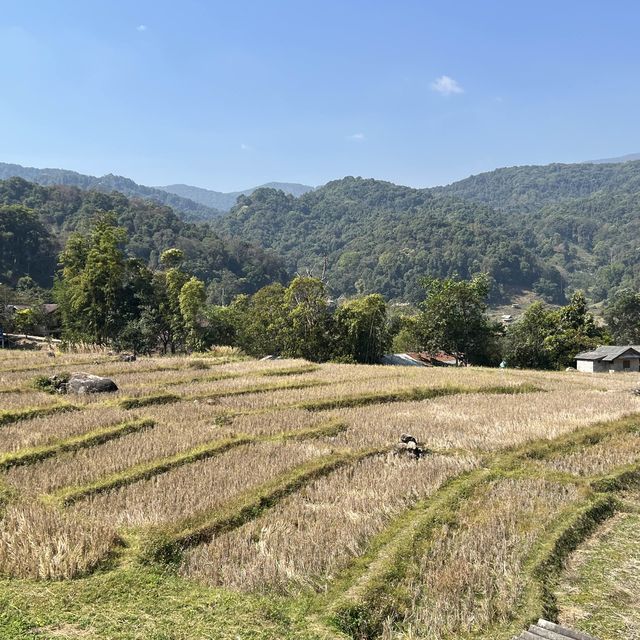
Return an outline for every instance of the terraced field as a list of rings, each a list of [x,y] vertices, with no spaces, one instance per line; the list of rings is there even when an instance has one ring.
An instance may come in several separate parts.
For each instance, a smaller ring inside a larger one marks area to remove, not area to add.
[[[214,638],[393,639],[511,638],[537,617],[571,619],[581,567],[598,563],[599,528],[636,520],[637,503],[627,497],[640,485],[640,398],[630,392],[640,381],[629,374],[616,376],[480,369],[402,368],[310,363],[303,361],[249,361],[231,353],[198,357],[144,358],[127,364],[103,353],[48,356],[37,352],[0,352],[0,638],[67,638],[180,640]],[[79,370],[113,377],[121,391],[89,398],[51,395],[33,388],[36,376]],[[396,451],[402,433],[414,434],[427,453],[418,459]],[[616,624],[616,638],[640,638],[640,628]],[[588,630],[606,640],[611,627],[594,617]],[[619,614],[626,621],[640,619],[636,609]],[[640,608],[637,598],[627,598],[619,607]],[[595,560],[578,563],[582,553]]]

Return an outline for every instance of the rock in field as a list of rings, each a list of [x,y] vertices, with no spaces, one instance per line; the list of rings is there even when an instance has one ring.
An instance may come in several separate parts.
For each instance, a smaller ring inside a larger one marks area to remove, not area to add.
[[[68,393],[82,394],[101,393],[106,393],[118,391],[118,388],[114,381],[108,378],[86,373],[78,372],[80,373],[73,373],[68,382],[67,389]]]

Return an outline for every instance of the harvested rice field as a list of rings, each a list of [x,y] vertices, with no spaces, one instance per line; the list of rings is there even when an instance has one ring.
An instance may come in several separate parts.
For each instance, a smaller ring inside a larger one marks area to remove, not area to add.
[[[633,536],[638,511],[637,488],[640,484],[640,397],[631,392],[640,385],[640,376],[461,368],[394,367],[311,363],[301,360],[253,361],[231,351],[194,356],[141,358],[127,363],[105,352],[72,353],[1,351],[0,362],[0,639],[184,640],[295,639],[310,640],[511,639],[539,617],[583,623],[600,638],[640,638],[640,603],[628,585],[639,573]],[[50,394],[36,387],[37,377],[78,371],[111,377],[120,388],[115,393],[81,396]],[[617,573],[602,575],[608,561],[618,563]]]

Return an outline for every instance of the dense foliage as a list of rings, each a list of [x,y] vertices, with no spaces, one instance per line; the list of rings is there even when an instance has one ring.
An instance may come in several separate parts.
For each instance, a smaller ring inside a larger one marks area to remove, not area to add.
[[[558,309],[547,308],[541,303],[535,303],[507,330],[503,352],[504,356],[509,366],[523,368],[554,369],[575,366],[575,354],[595,349],[600,345],[609,343],[611,338],[606,329],[597,325],[592,314],[588,312],[585,298],[583,292],[576,292],[572,297],[569,304]]]
[[[127,239],[124,248],[129,257],[137,258],[152,269],[157,268],[163,251],[177,247],[184,253],[186,270],[209,284],[209,294],[218,302],[227,303],[238,293],[251,293],[270,282],[287,280],[287,273],[283,262],[272,254],[239,239],[224,239],[207,225],[188,223],[180,219],[170,208],[153,202],[128,198],[118,193],[107,194],[95,191],[84,191],[76,187],[58,186],[42,187],[17,178],[0,182],[0,241],[3,249],[0,261],[0,280],[6,279],[14,285],[22,275],[30,275],[42,285],[51,285],[55,267],[57,253],[61,250],[70,234],[75,231],[87,232],[97,212],[114,211],[118,223],[126,232]]]
[[[407,188],[380,181],[346,177],[297,198],[275,190],[261,189],[249,196],[240,198],[236,207],[221,222],[222,228],[233,236],[243,237],[262,246],[272,248],[289,259],[292,268],[319,274],[326,263],[328,284],[334,293],[348,295],[380,292],[388,298],[417,301],[421,295],[420,279],[424,276],[445,278],[456,275],[466,278],[478,272],[486,272],[497,283],[494,296],[509,288],[532,288],[542,280],[556,286],[560,296],[560,274],[553,268],[546,267],[535,254],[537,247],[531,238],[513,225],[509,228],[509,218],[484,206],[435,195],[431,191]]]
[[[457,362],[469,362],[479,364],[489,364],[496,355],[495,337],[500,327],[491,325],[486,314],[486,302],[489,292],[489,283],[486,274],[481,274],[468,281],[451,278],[441,280],[433,278],[425,278],[423,283],[426,293],[425,300],[419,305],[422,311],[416,322],[415,331],[420,349],[432,353],[443,351],[455,356]]]
[[[496,209],[518,214],[525,213],[535,213],[543,206],[566,200],[585,198],[600,192],[617,193],[636,193],[640,191],[640,161],[632,162],[604,164],[585,163],[579,164],[555,164],[536,166],[520,166],[503,168],[469,177],[445,187],[433,189],[437,192],[488,205]]]
[[[337,360],[347,362],[376,363],[389,348],[391,335],[388,328],[386,303],[378,293],[353,299],[337,307],[330,304],[326,287],[320,279],[306,276],[298,276],[286,287],[277,284],[263,288],[251,297],[239,297],[228,311],[227,317],[233,329],[230,333],[233,337],[231,343],[241,347],[246,352],[255,356],[275,355],[289,357],[299,357],[314,361]]]
[[[351,177],[335,181],[299,198],[263,189],[240,199],[237,206],[219,222],[226,231],[278,251],[290,261],[291,269],[319,271],[326,262],[329,286],[337,294],[380,292],[391,299],[416,302],[420,297],[419,279],[424,276],[445,278],[457,275],[466,278],[477,272],[487,272],[493,280],[491,299],[505,299],[518,290],[532,290],[546,302],[564,303],[567,290],[583,289],[596,301],[606,299],[619,288],[640,288],[640,226],[637,222],[640,211],[640,161],[615,164],[585,164],[512,167],[474,176],[444,188],[412,189],[384,182]]]

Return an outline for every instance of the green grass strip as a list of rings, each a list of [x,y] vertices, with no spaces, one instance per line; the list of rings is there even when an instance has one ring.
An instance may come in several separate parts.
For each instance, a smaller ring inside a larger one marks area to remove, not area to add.
[[[256,518],[284,498],[309,483],[341,467],[387,451],[387,448],[373,448],[356,452],[344,451],[317,458],[283,473],[255,489],[251,489],[223,507],[203,512],[177,523],[148,532],[140,546],[139,559],[145,562],[159,562],[172,564],[178,562],[185,549],[209,541],[212,537],[239,527]]]
[[[138,432],[153,427],[155,422],[149,419],[143,419],[118,423],[107,427],[103,427],[80,435],[55,441],[49,444],[0,455],[0,471],[16,466],[32,464],[60,454],[98,445],[134,432]]]
[[[314,372],[320,369],[319,365],[311,364],[279,369],[261,369],[254,371],[233,372],[218,374],[211,374],[197,375],[187,378],[163,382],[164,386],[174,386],[198,382],[212,382],[245,377],[283,377],[297,375]]]
[[[325,381],[310,380],[301,382],[287,383],[282,383],[266,385],[255,385],[238,389],[225,389],[187,396],[181,396],[169,393],[164,393],[146,396],[132,397],[124,398],[116,402],[118,406],[124,409],[135,409],[155,405],[176,403],[182,401],[213,400],[220,398],[245,395],[257,393],[265,393],[273,391],[302,389],[312,387],[329,385],[330,383]]]
[[[368,405],[410,401],[419,401],[439,397],[464,393],[464,388],[458,387],[443,387],[439,388],[429,387],[416,387],[408,389],[400,390],[393,392],[387,392],[369,393],[317,400],[307,401],[297,404],[298,407],[310,411],[319,411],[366,406]]]
[[[0,411],[0,426],[6,425],[20,421],[39,417],[80,410],[81,408],[76,405],[64,403],[41,407],[33,407],[17,410],[10,410]]]
[[[328,386],[333,383],[327,381],[309,380],[297,382],[288,382],[264,385],[257,385],[236,389],[225,389],[184,397],[184,400],[202,400],[245,395],[283,390],[299,390],[313,387]]]
[[[420,401],[453,395],[476,393],[493,394],[516,394],[538,392],[543,390],[532,385],[525,384],[514,386],[494,386],[475,388],[470,388],[454,386],[436,387],[416,387],[390,392],[369,393],[303,402],[294,406],[311,411],[319,411],[358,407],[377,404]]]
[[[335,590],[339,591],[347,582],[347,589],[330,603],[328,614],[330,623],[353,638],[369,639],[378,637],[386,620],[399,618],[410,608],[412,595],[403,588],[403,581],[410,568],[425,552],[424,541],[429,539],[430,533],[445,522],[455,522],[455,514],[459,504],[480,484],[489,481],[492,476],[490,470],[481,468],[458,475],[444,483],[437,493],[427,499],[420,501],[399,518],[374,540],[366,554],[354,562],[336,584]]]
[[[594,491],[601,492],[617,492],[631,490],[637,490],[640,486],[640,465],[636,462],[619,467],[611,473],[605,475],[593,480],[590,485]]]
[[[87,497],[115,489],[121,487],[165,473],[175,468],[215,456],[235,447],[252,442],[253,438],[246,436],[239,436],[204,444],[187,451],[163,458],[139,464],[122,471],[104,477],[90,484],[77,486],[67,487],[48,495],[43,496],[43,500],[52,502],[67,506]]]
[[[298,375],[315,372],[322,368],[316,364],[309,364],[307,365],[303,365],[286,368],[276,369],[268,369],[257,372],[254,375],[269,377],[276,377]]]
[[[295,439],[309,439],[335,435],[345,430],[348,425],[338,420],[324,421],[313,427],[270,435],[240,435],[233,437],[209,442],[171,456],[157,459],[136,465],[122,471],[104,477],[90,484],[62,488],[54,493],[43,496],[43,500],[67,506],[92,495],[102,493],[159,475],[181,466],[210,458],[223,453],[235,447],[251,443]]]
[[[635,414],[615,420],[597,423],[581,429],[577,432],[571,432],[551,441],[541,441],[529,447],[523,452],[522,457],[537,460],[546,460],[577,451],[597,444],[604,440],[617,435],[640,432],[640,414]]]
[[[62,367],[72,367],[88,365],[99,365],[111,362],[113,362],[113,358],[105,359],[95,359],[89,360],[81,360],[69,362],[56,362],[55,358],[45,364],[32,365],[28,365],[20,367],[0,368],[0,374],[5,373],[12,373],[34,371],[48,369],[58,369]]]
[[[146,407],[154,405],[159,405],[175,403],[181,400],[180,396],[173,394],[157,394],[149,396],[131,397],[122,399],[117,401],[117,405],[124,409],[128,410]]]

